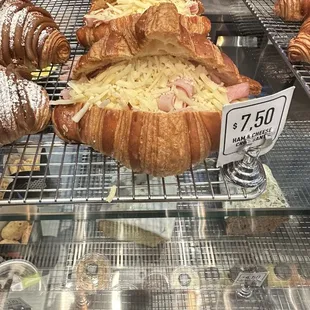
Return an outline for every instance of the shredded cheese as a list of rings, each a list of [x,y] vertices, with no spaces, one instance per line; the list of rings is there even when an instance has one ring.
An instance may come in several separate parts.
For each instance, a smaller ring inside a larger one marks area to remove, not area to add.
[[[228,103],[227,93],[225,88],[213,82],[210,78],[206,69],[201,66],[195,67],[191,62],[171,56],[150,56],[116,64],[111,66],[94,78],[87,81],[70,81],[70,100],[60,100],[56,102],[52,102],[53,105],[60,104],[71,104],[77,102],[86,104],[81,111],[74,117],[74,121],[78,122],[92,105],[96,105],[101,108],[118,109],[127,109],[129,107],[135,110],[166,113],[158,109],[158,100],[160,96],[173,90],[177,99],[185,103],[192,109],[200,111],[221,111],[224,104]],[[172,83],[177,79],[182,79],[189,82],[193,86],[194,94],[190,99],[183,91],[178,90]],[[181,104],[177,104],[174,108],[178,108]]]
[[[74,116],[72,118],[73,121],[77,123],[79,123],[79,122],[83,117],[86,113],[89,108],[91,107],[92,103],[90,102],[86,102],[82,109]]]
[[[106,201],[110,203],[112,202],[116,194],[117,188],[117,186],[115,185],[113,185],[110,190],[109,194],[106,198]]]
[[[157,5],[161,3],[171,3],[175,4],[179,13],[187,16],[194,15],[191,11],[191,7],[197,6],[197,2],[194,0],[135,0],[131,1],[125,0],[118,0],[112,5],[107,2],[108,8],[95,11],[92,12],[87,16],[94,17],[98,20],[107,21],[117,18],[134,14],[141,14],[150,7]]]

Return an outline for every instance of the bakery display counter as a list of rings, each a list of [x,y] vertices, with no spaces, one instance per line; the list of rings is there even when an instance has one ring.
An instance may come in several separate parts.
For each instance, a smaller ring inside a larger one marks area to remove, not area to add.
[[[276,1],[272,0],[257,1],[253,0],[245,0],[245,2],[250,9],[257,18],[266,31],[268,37],[272,42],[288,66],[292,71],[297,79],[304,89],[306,93],[310,96],[310,76],[309,74],[310,68],[309,64],[302,62],[297,62],[293,63],[289,60],[288,53],[288,47],[291,40],[298,35],[302,22],[300,21],[286,21],[279,17],[275,15],[274,9]]]
[[[41,133],[24,137],[11,144],[0,148],[0,205],[2,218],[9,220],[28,217],[45,219],[50,216],[60,218],[65,215],[69,218],[81,217],[94,218],[118,218],[125,214],[129,217],[152,217],[157,214],[161,216],[200,216],[202,209],[211,216],[222,217],[226,214],[247,216],[251,214],[265,216],[271,211],[278,216],[284,216],[308,212],[309,191],[307,187],[308,167],[309,121],[307,117],[309,110],[305,93],[296,82],[297,88],[284,132],[271,152],[260,158],[270,169],[282,192],[280,195],[286,203],[274,204],[256,204],[250,201],[259,197],[266,189],[264,185],[254,188],[243,188],[230,183],[224,178],[222,169],[216,167],[217,154],[214,153],[202,163],[177,176],[161,178],[155,178],[145,174],[136,174],[111,158],[103,155],[84,145],[68,144],[59,139],[51,126]],[[274,93],[294,84],[294,77],[286,63],[279,58],[276,49],[265,40],[264,30],[242,1],[233,1],[231,5],[231,21],[221,28],[215,23],[213,29],[215,43],[235,62],[241,73],[257,80],[263,85],[262,96]],[[82,25],[83,17],[89,8],[84,1],[37,1],[37,5],[43,6],[52,13],[62,32],[70,42],[72,51],[69,62],[64,65],[56,65],[33,73],[33,80],[46,89],[51,100],[57,100],[67,84],[68,74],[72,71],[75,60],[86,51],[77,42],[75,31]],[[14,209],[16,205],[25,207],[25,211],[17,215]],[[28,205],[38,206],[37,212],[27,210]],[[121,204],[124,213],[117,212]],[[244,200],[244,204],[233,203]],[[223,204],[228,200],[233,204]]]
[[[216,167],[217,153],[213,153],[199,164],[176,176],[158,177],[135,173],[111,157],[106,156],[83,144],[64,143],[51,124],[42,132],[25,136],[10,144],[0,147],[0,310],[83,309],[148,309],[231,310],[237,309],[258,310],[305,310],[309,309],[310,266],[309,255],[310,211],[309,205],[310,115],[307,65],[289,65],[285,52],[285,44],[297,31],[297,23],[274,22],[271,1],[222,0],[210,2],[211,40],[232,59],[242,74],[262,84],[261,96],[270,95],[293,85],[296,89],[284,130],[273,149],[260,157],[265,169],[268,183],[252,188],[237,186],[224,177],[224,169]],[[50,100],[54,102],[62,97],[75,64],[86,51],[77,41],[76,30],[83,26],[83,17],[88,12],[90,1],[80,0],[38,0],[33,2],[49,11],[71,46],[71,54],[68,62],[32,72],[32,80],[46,90]],[[206,8],[205,16],[208,16],[208,1],[203,1]]]
[[[309,217],[296,217],[281,225],[276,232],[262,236],[255,235],[246,237],[242,235],[230,236],[226,234],[224,222],[215,219],[197,220],[192,218],[156,219],[159,223],[165,221],[169,238],[152,234],[145,235],[137,228],[118,230],[118,236],[112,234],[112,227],[116,228],[117,221],[83,221],[63,220],[55,226],[51,220],[48,225],[37,221],[28,247],[20,245],[5,245],[0,248],[0,254],[5,260],[13,257],[20,259],[18,266],[16,260],[0,265],[0,284],[5,283],[5,270],[15,270],[22,280],[36,273],[35,281],[23,291],[16,290],[18,282],[15,278],[15,286],[5,293],[7,305],[25,303],[31,309],[193,309],[197,310],[210,309],[293,309],[304,310],[308,309],[309,275],[308,249]],[[246,271],[253,275],[259,272],[268,274],[261,287],[251,289],[246,297],[240,293],[241,286],[233,283],[240,271]]]

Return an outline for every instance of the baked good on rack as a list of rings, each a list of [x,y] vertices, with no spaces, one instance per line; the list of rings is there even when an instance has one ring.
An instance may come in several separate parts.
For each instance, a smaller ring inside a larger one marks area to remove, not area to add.
[[[225,218],[226,230],[226,235],[254,235],[269,234],[275,231],[279,227],[289,220],[289,216],[283,215],[273,215],[272,217],[268,216],[229,216]],[[223,207],[228,211],[233,210],[263,208],[271,208],[276,209],[288,207],[288,204],[283,194],[281,189],[273,175],[271,169],[266,165],[263,166],[266,174],[267,188],[265,192],[259,197],[253,200],[236,202],[227,202],[223,203]],[[233,194],[240,194],[241,190],[234,192]]]
[[[287,21],[301,21],[310,14],[310,1],[308,0],[277,0],[275,4],[274,11],[276,15]]]
[[[64,36],[60,33],[57,25],[49,13],[42,8],[34,6],[29,0],[5,0],[0,7],[0,65],[7,66],[12,63],[16,65],[24,65],[31,69],[44,68],[51,64],[65,63],[68,59],[70,55],[70,45]]]
[[[90,253],[81,258],[78,263],[76,267],[76,289],[79,291],[90,291],[103,290],[108,288],[110,284],[110,264],[104,255],[97,253]]]
[[[10,66],[7,68],[0,66],[0,146],[11,143],[23,136],[29,134],[33,134],[42,131],[48,125],[50,118],[49,100],[46,92],[43,88],[32,82],[25,79],[20,75],[19,71],[15,70]]]
[[[131,33],[131,41],[125,34],[121,36],[112,32],[106,37],[95,43],[87,54],[81,57],[74,71],[74,76],[81,80],[69,82],[71,89],[62,95],[68,99],[52,103],[56,105],[52,117],[56,134],[66,141],[88,144],[96,150],[113,157],[136,172],[144,172],[156,176],[166,176],[182,173],[192,165],[199,163],[208,156],[211,150],[217,150],[219,143],[222,105],[238,99],[248,97],[250,93],[259,94],[261,90],[260,83],[241,77],[234,63],[214,45],[202,35],[192,35],[180,25],[180,15],[173,4],[162,4],[155,7],[150,7],[135,24],[128,24],[125,30]]]
[[[305,21],[302,25],[299,34],[294,38],[290,41],[288,49],[288,56],[290,61],[293,62],[306,62],[310,63],[310,17],[305,20]]]
[[[171,2],[171,0],[147,0],[143,1],[139,0],[134,1],[122,0],[110,1],[93,1],[90,12],[84,16],[85,26],[81,27],[77,32],[77,37],[80,44],[86,47],[89,47],[100,39],[105,36],[107,30],[104,28],[110,27],[115,31],[121,33],[123,32],[126,26],[128,18],[138,19],[145,10],[152,6],[158,5],[162,3],[171,3]],[[206,35],[210,32],[211,24],[208,18],[196,15],[203,13],[204,9],[202,3],[198,0],[175,0],[172,3],[175,4],[179,13],[188,18],[183,18],[184,22],[183,26],[189,29],[191,33],[197,33]]]

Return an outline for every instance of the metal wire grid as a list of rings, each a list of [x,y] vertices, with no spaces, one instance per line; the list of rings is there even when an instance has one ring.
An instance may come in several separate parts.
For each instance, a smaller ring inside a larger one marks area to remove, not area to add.
[[[246,199],[254,198],[260,194],[259,187],[251,192],[244,189],[236,195],[235,186],[224,181],[220,181],[221,170],[215,167],[215,160],[209,159],[200,165],[179,176],[164,178],[155,178],[145,175],[135,174],[123,167],[112,159],[104,156],[83,145],[66,145],[49,130],[47,132],[22,138],[13,145],[2,147],[0,151],[0,170],[3,174],[0,178],[0,184],[7,180],[12,182],[7,188],[0,191],[4,199],[0,201],[0,205],[18,204],[93,203],[105,203],[110,191],[114,185],[118,189],[112,203],[155,202],[178,202],[212,200],[212,201]],[[308,165],[309,159],[309,137],[310,123],[306,121],[289,121],[284,131],[273,150],[265,156],[265,160],[272,170],[291,207],[304,207],[309,205],[310,197],[308,182],[310,173]],[[5,175],[4,171],[14,171],[13,177]]]
[[[290,67],[297,78],[305,90],[310,97],[310,65],[305,63],[295,64],[290,63],[288,59],[287,51],[290,40],[298,34],[301,24],[296,22],[285,22],[280,18],[276,16],[273,11],[274,5],[274,0],[262,0],[258,1],[252,0],[244,0],[247,5],[258,19],[266,30],[270,39],[278,50],[288,66]]]
[[[310,205],[309,170],[310,169],[308,163],[310,159],[309,156],[310,134],[310,121],[288,121],[285,128],[276,145],[271,152],[267,154],[265,158],[267,163],[272,169],[273,173],[286,197],[291,208],[292,207],[307,207]]]
[[[113,202],[143,202],[209,200],[242,200],[256,198],[261,192],[261,187],[250,190],[239,190],[240,194],[233,194],[236,187],[224,181],[218,181],[222,171],[215,167],[215,159],[208,159],[203,163],[179,176],[164,178],[153,178],[149,176],[135,174],[130,170],[126,169],[112,159],[104,156],[83,145],[66,145],[51,132],[46,132],[22,138],[14,144],[0,148],[0,170],[2,174],[0,182],[11,181],[12,175],[6,171],[14,172],[13,179],[8,188],[0,191],[4,195],[4,199],[0,201],[0,206],[10,203],[19,204],[62,203],[105,202],[112,187],[116,185],[117,191]]]
[[[304,283],[290,288],[285,281],[280,280],[270,273],[268,279],[268,291],[259,290],[247,301],[236,296],[229,274],[232,267],[240,265],[263,265],[269,272],[278,263],[287,263],[291,266],[305,266],[309,268],[309,237],[310,217],[295,217],[267,236],[233,237],[226,236],[223,227],[223,220],[196,220],[192,218],[177,219],[171,240],[154,248],[147,247],[131,242],[122,242],[113,240],[104,236],[98,229],[98,225],[93,221],[83,221],[79,223],[72,221],[62,221],[57,240],[49,241],[41,241],[24,246],[11,246],[7,245],[0,247],[0,253],[20,253],[21,257],[34,263],[45,275],[49,272],[49,280],[48,285],[49,295],[48,302],[55,302],[62,292],[69,295],[75,292],[75,273],[74,268],[79,260],[87,253],[100,253],[105,255],[111,265],[112,275],[119,273],[120,281],[116,286],[111,285],[108,291],[98,293],[90,309],[111,309],[111,295],[116,291],[122,295],[122,304],[131,303],[133,308],[139,305],[144,309],[176,309],[176,302],[181,309],[186,309],[190,290],[182,288],[172,282],[172,275],[183,267],[187,268],[193,277],[198,274],[199,280],[199,287],[196,291],[202,303],[202,307],[197,309],[226,309],[224,301],[228,298],[231,304],[232,309],[272,309],[270,302],[278,309],[292,309],[292,303],[298,305],[298,309],[307,309],[307,300],[306,295],[309,290],[309,284]],[[81,237],[85,228],[87,233],[83,241],[76,239],[77,235]],[[149,285],[145,284],[148,279],[153,280]],[[145,307],[145,297],[150,308]],[[128,298],[135,296],[136,300]]]
[[[104,202],[114,184],[118,187],[114,202],[184,201],[195,200],[243,200],[256,198],[262,191],[262,187],[252,190],[241,190],[239,195],[231,194],[236,192],[234,186],[218,181],[221,174],[220,169],[215,168],[215,162],[209,160],[181,176],[163,179],[154,179],[144,175],[142,184],[137,183],[137,177],[131,171],[123,169],[120,164],[95,152],[86,146],[78,145],[66,145],[55,136],[50,127],[44,134],[34,135],[23,138],[12,145],[1,148],[0,153],[0,185],[4,183],[10,183],[9,187],[0,189],[0,195],[5,197],[0,201],[0,205],[10,204],[23,204]],[[60,25],[60,29],[66,36],[70,42],[72,51],[69,63],[64,66],[55,66],[37,73],[36,82],[47,90],[51,100],[57,99],[62,89],[66,88],[67,76],[71,71],[75,58],[85,53],[85,49],[78,45],[75,32],[83,23],[83,17],[87,11],[89,5],[88,1],[66,1],[58,0],[54,1],[38,0],[35,4],[44,7],[55,17],[55,21]],[[12,183],[11,177],[6,176],[8,169],[15,171]],[[19,159],[13,161],[14,156]],[[224,189],[220,193],[220,187]],[[24,170],[29,170],[26,174]]]

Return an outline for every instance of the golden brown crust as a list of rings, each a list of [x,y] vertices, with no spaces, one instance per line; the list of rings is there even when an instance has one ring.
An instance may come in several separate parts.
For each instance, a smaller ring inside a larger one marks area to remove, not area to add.
[[[250,78],[245,76],[241,76],[241,77],[242,82],[246,82],[249,83],[250,87],[250,94],[255,95],[259,95],[261,93],[262,89],[262,85],[258,82]]]
[[[301,27],[299,34],[289,42],[288,55],[290,61],[293,62],[306,62],[310,63],[310,18],[307,18]]]
[[[220,70],[220,75],[224,77],[226,71],[229,67],[225,66],[223,57],[219,49],[209,40],[204,35],[194,34],[190,33],[184,26],[186,17],[179,14],[174,4],[165,3],[160,5],[151,7],[142,14],[138,21],[131,17],[125,18],[122,33],[114,31],[110,28],[106,28],[104,37],[94,44],[92,46],[87,54],[81,57],[74,69],[73,76],[76,80],[84,74],[87,75],[111,63],[136,57],[168,54],[193,60],[202,64],[211,70]],[[235,80],[231,85],[238,83],[240,79],[239,73],[234,70],[234,72],[229,71],[227,75]],[[186,25],[193,24],[189,20]]]
[[[108,7],[107,4],[108,3],[113,5],[116,1],[117,0],[92,0],[91,3],[91,5],[90,12],[95,11],[100,9],[104,9]],[[203,13],[204,13],[205,10],[203,4],[200,0],[196,0],[196,1],[198,4],[199,9],[198,14],[199,15]]]
[[[58,27],[49,13],[42,8],[34,6],[30,2],[21,0],[6,0],[0,8],[0,16],[2,17],[0,21],[0,64],[7,67],[9,64],[24,65],[28,67],[32,70],[38,68],[42,69],[51,64],[65,63],[68,59],[70,55],[70,44],[60,32]],[[13,16],[18,18],[13,23]]]
[[[91,5],[90,12],[95,11],[100,9],[104,9],[107,8],[107,3],[108,3],[112,4],[116,2],[116,0],[92,0],[91,3]]]
[[[0,66],[0,145],[9,144],[23,136],[29,134],[33,134],[43,130],[49,123],[51,114],[48,96],[45,90],[33,82],[26,80],[20,76],[19,72],[10,66],[6,68]]]
[[[164,176],[180,174],[192,166],[200,162],[209,155],[211,150],[216,150],[219,144],[219,139],[221,114],[216,112],[191,112],[155,113],[127,110],[119,110],[103,109],[93,106],[77,125],[71,118],[81,109],[82,104],[68,106],[57,106],[53,111],[52,118],[57,134],[63,139],[67,141],[86,144],[98,151],[115,158],[120,161],[127,167],[136,172],[144,172],[156,176]]]
[[[118,18],[112,20],[107,23],[103,23],[95,27],[83,26],[77,30],[77,38],[80,44],[85,47],[90,47],[96,42],[103,38],[110,29],[121,34],[124,33],[124,26],[125,28],[127,23],[128,17],[136,21],[141,17],[141,14],[134,14],[132,15]],[[210,32],[211,28],[211,23],[209,19],[204,16],[185,16],[181,15],[180,19],[180,23],[189,33],[194,34],[198,34],[206,36]]]
[[[308,9],[308,5],[304,4],[303,5],[304,0],[278,0],[275,4],[274,11],[275,14],[280,17],[287,21],[302,21],[304,18],[306,13],[303,11]]]

